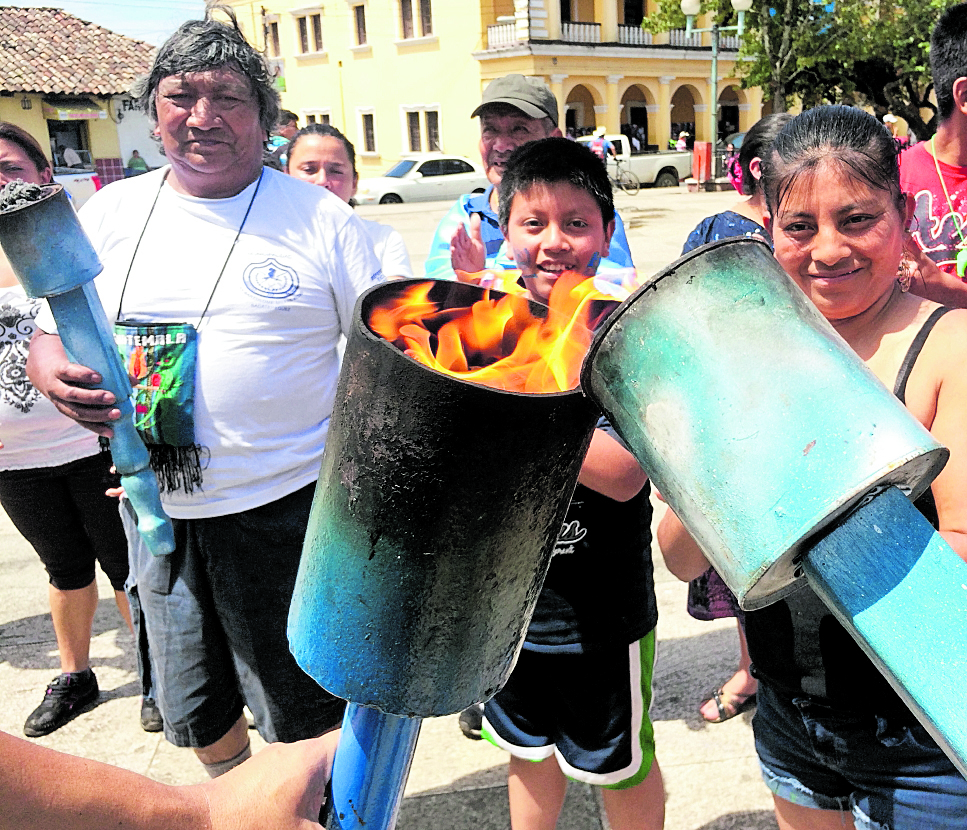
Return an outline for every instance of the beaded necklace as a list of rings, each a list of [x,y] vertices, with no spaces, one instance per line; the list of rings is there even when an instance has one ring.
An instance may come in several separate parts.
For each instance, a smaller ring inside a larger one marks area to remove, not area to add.
[[[956,254],[956,273],[959,278],[963,280],[967,269],[967,239],[965,239],[963,231],[957,218],[958,214],[955,211],[935,152],[935,136],[932,136],[930,146],[930,151],[935,163],[935,168],[943,190],[951,219],[961,241],[961,247]]]

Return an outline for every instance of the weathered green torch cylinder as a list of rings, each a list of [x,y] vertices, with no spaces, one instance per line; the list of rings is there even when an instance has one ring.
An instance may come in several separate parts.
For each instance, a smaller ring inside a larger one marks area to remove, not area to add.
[[[366,322],[374,305],[400,296],[418,280],[379,285],[360,298],[355,310],[289,618],[289,645],[300,666],[324,688],[349,701],[322,824],[334,830],[391,830],[395,822],[422,718],[454,713],[492,696],[508,678],[522,643],[597,417],[580,390],[548,394],[520,394],[480,386],[426,367],[371,331]],[[440,314],[484,299],[482,288],[438,281],[428,295]]]
[[[732,238],[705,246],[671,264],[618,309],[596,335],[582,370],[582,387],[608,414],[654,482],[747,609],[758,608],[782,596],[802,574],[796,563],[808,538],[852,507],[875,486],[895,485],[915,498],[926,488],[945,462],[947,453],[876,378],[781,269],[765,242]]]

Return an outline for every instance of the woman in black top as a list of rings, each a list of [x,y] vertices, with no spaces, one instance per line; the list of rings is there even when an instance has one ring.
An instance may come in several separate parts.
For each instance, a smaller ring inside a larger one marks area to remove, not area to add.
[[[954,550],[967,560],[967,372],[967,311],[944,312],[937,304],[906,292],[911,275],[902,251],[913,204],[900,190],[896,146],[887,130],[872,116],[850,107],[820,107],[797,116],[781,130],[762,166],[776,258],[785,271],[882,382],[896,391],[910,411],[950,452],[950,461],[931,486],[935,526]],[[773,793],[779,826],[785,830],[823,830],[846,827],[906,829],[963,827],[967,811],[967,783],[864,654],[807,586],[772,606],[746,614],[746,632],[760,694],[754,729],[765,781]],[[708,565],[674,513],[669,510],[658,529],[658,540],[670,568],[681,578],[692,578]],[[898,637],[906,621],[897,619]],[[933,507],[917,503],[926,515]]]

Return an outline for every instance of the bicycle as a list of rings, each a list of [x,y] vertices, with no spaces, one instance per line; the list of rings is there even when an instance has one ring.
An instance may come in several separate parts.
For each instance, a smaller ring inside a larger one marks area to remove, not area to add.
[[[615,189],[619,188],[629,195],[633,195],[637,194],[641,186],[640,180],[636,174],[627,168],[627,163],[620,158],[614,157],[615,169],[613,174],[609,165],[608,170],[608,176],[612,186]]]

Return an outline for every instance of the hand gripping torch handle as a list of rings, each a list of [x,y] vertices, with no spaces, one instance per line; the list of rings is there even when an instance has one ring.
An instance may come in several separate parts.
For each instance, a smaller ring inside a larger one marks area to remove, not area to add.
[[[151,552],[156,555],[171,553],[174,549],[173,527],[162,507],[156,477],[149,467],[149,454],[135,427],[131,386],[116,347],[109,323],[92,282],[87,282],[81,287],[47,298],[61,338],[71,361],[93,369],[101,374],[103,381],[99,386],[114,393],[122,417],[112,425],[114,434],[110,441],[112,457],[126,494],[138,518],[138,530]]]
[[[173,527],[162,507],[156,478],[150,469],[148,452],[135,427],[131,386],[116,347],[111,328],[93,285],[93,279],[103,269],[61,185],[36,186],[13,182],[0,195],[0,243],[18,279],[29,296],[47,299],[69,358],[98,372],[104,378],[101,387],[114,393],[121,418],[112,425],[114,436],[110,441],[113,460],[127,495],[138,517],[138,529],[150,550],[157,556],[174,551]]]

